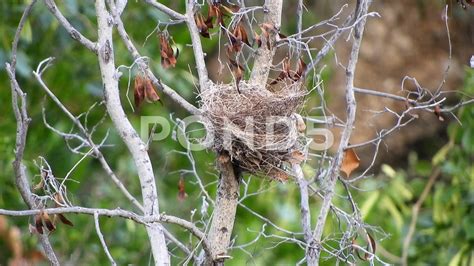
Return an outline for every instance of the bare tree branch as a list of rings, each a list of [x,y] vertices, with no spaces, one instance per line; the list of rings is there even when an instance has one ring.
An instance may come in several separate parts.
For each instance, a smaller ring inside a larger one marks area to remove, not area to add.
[[[226,154],[220,154],[217,160],[219,165],[220,175],[216,202],[212,220],[208,235],[208,237],[211,247],[209,257],[207,260],[206,264],[215,265],[224,265],[224,261],[229,258],[227,252],[230,242],[234,224],[239,195],[239,177],[235,170],[230,157]]]
[[[361,43],[366,21],[365,15],[368,13],[368,9],[371,3],[371,0],[358,0],[356,8],[356,21],[362,17],[358,24],[355,27],[353,44],[346,72],[346,95],[347,111],[346,126],[343,131],[337,153],[332,163],[330,172],[326,182],[328,183],[324,196],[323,201],[317,221],[316,227],[313,234],[314,239],[320,246],[323,231],[334,194],[335,187],[339,174],[344,152],[349,142],[355,120],[356,109],[357,107],[354,92],[354,77]],[[319,263],[321,249],[319,247],[316,251],[316,259]]]
[[[98,48],[97,43],[95,43],[91,41],[84,36],[76,29],[75,29],[63,15],[60,11],[56,4],[54,0],[44,0],[44,2],[51,13],[55,16],[58,21],[62,26],[70,35],[73,39],[78,41],[79,42],[84,46],[91,51],[96,54],[98,53]]]
[[[199,81],[200,89],[202,91],[206,90],[209,85],[209,79],[206,65],[205,58],[202,46],[198,29],[196,23],[194,19],[194,15],[195,1],[193,0],[186,0],[186,23],[188,27],[192,42],[192,46],[194,54]]]
[[[301,222],[304,234],[304,238],[307,245],[306,252],[305,250],[306,261],[308,265],[313,265],[317,264],[314,243],[314,239],[312,234],[311,219],[311,215],[309,203],[308,185],[308,181],[304,177],[304,175],[300,165],[293,165],[293,169],[295,173],[295,177],[300,191],[300,202]]]
[[[181,20],[186,20],[186,16],[171,9],[164,5],[160,3],[156,2],[156,0],[145,0],[145,2],[149,4],[158,10],[164,13],[174,19]]]
[[[205,251],[208,252],[210,249],[210,245],[204,233],[200,230],[192,223],[177,217],[164,214],[159,214],[152,216],[142,216],[132,212],[120,209],[110,210],[111,209],[89,208],[74,206],[75,207],[54,208],[23,210],[10,210],[0,209],[0,215],[13,216],[29,216],[38,214],[42,212],[45,212],[49,214],[64,214],[71,213],[91,215],[92,216],[96,214],[100,216],[114,217],[118,217],[132,220],[137,223],[142,224],[148,227],[158,222],[173,224],[183,227],[199,239],[201,242]]]
[[[162,83],[153,73],[146,62],[142,58],[126,31],[122,21],[118,14],[114,2],[109,0],[111,8],[111,12],[115,21],[119,35],[134,59],[138,64],[140,68],[144,70],[151,79],[155,86],[156,86],[178,104],[192,114],[199,115],[200,113],[198,109],[194,106],[188,102],[175,91],[165,84]],[[151,3],[160,4],[153,1],[147,0],[147,2]]]
[[[117,265],[110,252],[106,243],[103,235],[101,232],[99,222],[99,216],[98,212],[96,212],[92,215],[94,216],[94,220],[96,231],[102,246],[110,262],[113,266]]]
[[[259,84],[264,87],[267,81],[272,65],[273,58],[275,54],[275,48],[273,44],[269,51],[267,45],[262,45],[256,52],[254,63],[250,78],[250,83]],[[264,7],[264,23],[267,23],[271,25],[275,28],[275,31],[279,31],[281,24],[281,16],[283,5],[283,0],[266,0]],[[277,32],[271,32],[269,37],[273,40],[267,40],[274,44]]]
[[[10,82],[12,97],[12,106],[17,124],[15,148],[15,158],[13,162],[13,170],[15,174],[15,179],[16,185],[24,201],[30,209],[34,209],[40,207],[35,201],[30,189],[29,182],[26,173],[25,165],[22,162],[26,145],[26,139],[28,131],[28,127],[31,120],[28,116],[26,103],[27,104],[26,94],[22,90],[16,79],[16,62],[18,43],[21,32],[33,7],[37,1],[33,0],[28,4],[23,13],[16,31],[12,44],[12,49],[11,64],[6,63],[6,69]],[[42,234],[38,236],[47,258],[52,265],[59,265],[59,262],[55,253],[50,243],[47,235]]]
[[[127,118],[120,101],[117,76],[115,66],[112,33],[113,24],[111,20],[111,16],[107,10],[104,0],[98,0],[96,3],[96,11],[98,23],[98,38],[99,50],[98,55],[100,70],[102,74],[102,80],[104,88],[104,95],[106,107],[114,125],[131,154],[136,165],[141,186],[145,216],[153,216],[159,214],[159,205],[157,192],[152,165],[145,145]],[[167,249],[162,227],[160,224],[150,224],[147,228],[153,255],[154,261],[156,265],[168,265],[170,260]]]
[[[127,189],[120,180],[115,174],[103,155],[99,148],[94,142],[91,135],[88,131],[76,117],[66,108],[56,96],[48,87],[45,83],[42,78],[43,73],[49,65],[52,58],[48,58],[39,64],[37,70],[33,72],[35,77],[41,86],[41,87],[46,93],[53,101],[67,116],[77,127],[80,131],[87,139],[87,143],[93,150],[95,156],[99,161],[102,167],[106,173],[111,179],[114,183],[122,192],[139,210],[143,211],[143,207],[131,193]],[[44,67],[41,67],[44,63],[48,64]]]

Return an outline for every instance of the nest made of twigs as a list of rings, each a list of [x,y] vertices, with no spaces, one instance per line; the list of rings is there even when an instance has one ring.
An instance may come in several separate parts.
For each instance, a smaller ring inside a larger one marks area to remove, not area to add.
[[[201,101],[201,109],[205,126],[209,135],[214,138],[209,142],[211,148],[218,152],[227,151],[233,161],[243,170],[259,176],[265,176],[278,181],[286,181],[291,175],[291,164],[303,162],[305,155],[306,139],[301,133],[304,123],[299,115],[297,114],[303,103],[306,91],[301,82],[295,82],[285,85],[277,91],[273,92],[265,88],[260,84],[250,84],[246,81],[241,81],[238,88],[233,84],[213,84],[200,95]]]

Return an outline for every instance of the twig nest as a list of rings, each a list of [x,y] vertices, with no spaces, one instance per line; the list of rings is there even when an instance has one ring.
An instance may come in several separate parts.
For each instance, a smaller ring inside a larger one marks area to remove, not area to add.
[[[270,91],[259,84],[251,84],[241,81],[238,88],[233,84],[214,84],[200,95],[201,101],[201,109],[205,126],[208,133],[207,143],[217,152],[227,151],[233,161],[243,170],[259,176],[269,177],[274,180],[285,181],[292,175],[291,164],[300,163],[305,160],[307,141],[302,133],[306,127],[301,116],[297,114],[302,105],[306,91],[303,87],[301,82],[295,82],[287,85],[274,92]]]

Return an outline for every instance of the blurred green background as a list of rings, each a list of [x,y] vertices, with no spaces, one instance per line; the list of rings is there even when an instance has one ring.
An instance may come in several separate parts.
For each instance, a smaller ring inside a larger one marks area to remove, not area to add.
[[[412,215],[411,209],[419,197],[435,168],[441,169],[441,174],[422,206],[408,256],[409,265],[472,265],[474,261],[474,108],[471,104],[456,111],[460,124],[450,118],[446,137],[436,138],[434,145],[443,147],[432,154],[419,156],[419,151],[411,150],[398,164],[384,165],[374,171],[374,176],[356,183],[360,190],[352,191],[365,221],[378,229],[373,231],[377,242],[377,255],[389,263],[399,264],[403,243]],[[20,84],[28,96],[28,110],[32,119],[24,161],[27,166],[31,184],[39,182],[38,169],[34,163],[40,155],[47,159],[56,177],[62,178],[82,156],[70,153],[62,138],[45,128],[42,120],[41,107],[45,104],[47,121],[56,128],[68,132],[73,124],[46,96],[31,74],[41,60],[51,56],[55,57],[54,65],[45,73],[44,78],[49,87],[72,113],[78,115],[102,99],[101,81],[95,56],[74,42],[39,0],[22,34],[19,47],[17,73]],[[196,103],[195,80],[190,72],[194,61],[189,36],[182,25],[166,27],[181,51],[176,69],[165,70],[160,66],[158,38],[152,32],[159,20],[166,21],[166,16],[137,1],[130,1],[123,16],[128,31],[141,53],[149,57],[153,71],[166,83],[191,102]],[[3,64],[10,59],[11,42],[19,19],[27,1],[7,0],[0,2],[0,100],[0,202],[0,209],[25,209],[15,185],[11,165],[13,154],[16,124],[11,109],[11,92]],[[202,197],[192,175],[183,175],[188,196],[184,201],[178,200],[179,169],[191,169],[192,165],[187,157],[174,151],[185,151],[170,135],[166,140],[152,143],[150,151],[160,196],[161,211],[194,221],[207,220],[212,210],[203,208]],[[265,190],[262,194],[246,199],[243,203],[281,227],[293,231],[300,231],[299,194],[295,183],[280,184],[246,176],[250,192]],[[100,265],[109,264],[95,233],[93,220],[90,216],[67,215],[74,224],[73,228],[60,225],[50,236],[51,242],[61,261],[73,265]],[[68,188],[73,204],[90,207],[135,209],[118,191],[96,160],[89,158],[81,163],[70,176],[77,182],[68,182]],[[122,219],[101,218],[101,227],[112,254],[118,264],[146,265],[151,263],[149,243],[143,227]],[[304,257],[304,250],[294,244],[261,237],[244,251],[237,249],[232,250],[229,265],[293,265]],[[140,199],[140,188],[133,162],[107,118],[93,137],[98,143],[110,128],[110,135],[103,151],[109,163],[133,195]],[[127,100],[128,70],[122,68],[123,74],[120,85],[124,108],[133,124],[138,130],[141,115],[161,115],[168,118],[185,118],[188,114],[161,93],[163,104],[145,104],[140,113],[134,113]],[[92,40],[96,39],[93,1],[63,0],[58,2],[62,11],[75,27]],[[236,246],[254,240],[265,222],[243,208],[238,208],[234,233]],[[22,257],[33,261],[40,247],[35,236],[31,237],[28,228],[31,218],[0,217],[9,229],[18,228],[21,233]],[[212,152],[202,151],[194,153],[198,173],[209,187],[210,194],[214,196],[217,177]],[[10,248],[14,239],[3,232],[0,236],[0,265],[5,265],[15,257]],[[464,98],[474,95],[474,71],[465,67],[462,85],[459,89]],[[132,59],[118,38],[115,44],[116,64],[129,66]],[[330,215],[324,232],[327,236],[343,234],[334,215]],[[187,245],[197,243],[179,227],[165,226]],[[218,47],[218,38],[202,40],[207,54],[215,55]],[[100,120],[104,113],[104,106],[98,106],[89,114],[88,123],[92,125]],[[173,264],[183,263],[184,254],[171,244]],[[345,197],[335,197],[334,204],[347,211],[351,208]],[[160,1],[178,10],[183,10],[182,1]],[[319,202],[318,198],[311,198],[314,225]],[[268,224],[264,233],[286,236]],[[292,32],[295,23],[290,21],[282,27],[282,32]],[[336,261],[323,254],[323,265],[333,265]],[[338,195],[344,195],[343,187],[337,186]],[[322,78],[331,78],[330,70]],[[198,222],[198,226],[204,228],[205,224]],[[130,90],[128,97],[134,97]]]

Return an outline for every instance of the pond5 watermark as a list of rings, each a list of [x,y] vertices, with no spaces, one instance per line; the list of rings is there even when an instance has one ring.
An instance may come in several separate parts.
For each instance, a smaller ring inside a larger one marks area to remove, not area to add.
[[[300,116],[296,114],[289,117],[275,116],[270,116],[263,118],[246,117],[245,121],[232,121],[228,119],[222,119],[218,125],[215,125],[205,117],[193,115],[182,119],[171,120],[161,116],[141,116],[140,127],[140,138],[149,145],[153,142],[161,141],[171,136],[175,140],[180,143],[183,147],[192,151],[201,151],[213,147],[217,140],[224,148],[231,146],[233,142],[239,142],[252,150],[279,150],[283,151],[292,147],[298,143],[303,143],[308,146],[308,149],[314,151],[323,151],[329,149],[334,143],[334,134],[328,129],[321,126],[326,124],[326,117],[320,116],[307,117],[304,119]]]

